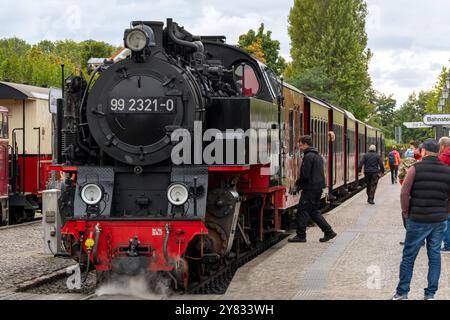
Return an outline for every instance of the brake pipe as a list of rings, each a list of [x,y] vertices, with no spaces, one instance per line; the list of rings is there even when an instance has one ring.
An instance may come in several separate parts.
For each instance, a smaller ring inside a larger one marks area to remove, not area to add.
[[[95,266],[98,263],[97,258],[97,254],[99,238],[100,238],[101,228],[99,223],[97,223],[95,227],[95,241],[93,251],[93,261]]]
[[[166,263],[166,264],[170,264],[169,260],[168,251],[168,242],[170,234],[170,228],[169,224],[166,224],[165,227],[166,235],[164,241],[163,248],[164,256]]]

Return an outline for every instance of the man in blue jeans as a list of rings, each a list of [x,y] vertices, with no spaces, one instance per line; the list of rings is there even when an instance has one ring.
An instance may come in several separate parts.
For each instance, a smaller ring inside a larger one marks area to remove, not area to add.
[[[441,269],[441,260],[440,249],[447,227],[447,221],[449,209],[450,189],[450,167],[444,165],[438,160],[439,146],[437,141],[429,139],[423,143],[423,160],[409,169],[401,191],[401,201],[402,213],[406,219],[406,235],[402,261],[400,267],[399,283],[393,300],[407,300],[415,261],[424,240],[426,241],[429,262],[428,279],[428,286],[425,290],[424,300],[433,300],[438,288]]]

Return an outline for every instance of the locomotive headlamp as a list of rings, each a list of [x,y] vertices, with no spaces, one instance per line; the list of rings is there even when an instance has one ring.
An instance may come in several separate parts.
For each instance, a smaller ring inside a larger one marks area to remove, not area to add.
[[[103,197],[103,191],[101,187],[96,184],[90,183],[82,187],[81,192],[81,197],[84,202],[89,205],[95,205],[99,203]]]
[[[154,32],[149,26],[145,25],[139,25],[134,28],[130,29],[126,29],[124,37],[125,47],[135,52],[143,51],[147,47],[151,47],[156,45],[155,40]]]
[[[133,29],[126,35],[125,40],[125,46],[129,49],[133,51],[141,51],[147,46],[148,42],[148,37],[146,33],[143,30],[139,29]]]
[[[180,206],[184,204],[188,200],[189,196],[189,192],[187,187],[183,184],[177,183],[173,183],[175,184],[170,185],[167,192],[167,196],[170,203],[175,206]]]

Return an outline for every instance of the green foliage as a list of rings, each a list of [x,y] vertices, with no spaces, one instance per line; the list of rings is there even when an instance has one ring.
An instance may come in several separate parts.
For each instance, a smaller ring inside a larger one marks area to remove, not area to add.
[[[87,68],[87,61],[92,57],[96,57],[100,58],[105,57],[110,57],[118,49],[106,43],[92,40],[87,40],[80,43],[81,49],[81,65],[83,69]]]
[[[288,80],[298,86],[308,94],[315,94],[320,98],[332,98],[332,102],[353,112],[358,119],[365,120],[373,112],[374,106],[369,102],[370,95],[371,81],[368,71],[368,66],[373,53],[367,48],[368,37],[365,28],[365,19],[368,13],[366,4],[364,0],[295,0],[289,15],[289,32],[292,44],[291,54],[293,61],[286,74]],[[314,77],[318,77],[317,81],[312,83],[305,89],[301,87]]]
[[[333,81],[328,77],[324,68],[319,66],[320,67],[313,67],[304,71],[300,74],[295,74],[289,79],[289,83],[299,88],[308,94],[317,97],[324,99],[328,101],[337,101],[337,94],[331,90],[333,85]]]
[[[403,127],[402,132],[403,130],[402,137],[403,142],[408,143],[413,140],[422,141],[434,136],[432,129],[408,129],[402,126],[404,122],[421,122],[427,112],[426,110],[429,102],[433,95],[433,91],[420,91],[418,94],[414,93],[411,94],[408,99],[399,109],[395,111],[394,118],[394,127]]]
[[[20,39],[16,38],[0,39],[0,79],[20,83],[26,83],[39,86],[51,86],[60,87],[61,83],[60,77],[61,63],[65,64],[66,74],[77,73],[81,70],[86,73],[88,59],[92,57],[110,57],[117,48],[106,43],[92,40],[89,40],[78,43],[71,40],[57,41],[53,42],[48,40],[44,40],[32,46]]]
[[[373,91],[369,100],[371,104],[375,106],[375,111],[370,117],[368,123],[374,126],[382,129],[386,138],[390,139],[394,139],[395,127],[394,123],[395,109],[397,102],[394,98],[392,94],[388,96],[382,93],[375,91]]]
[[[286,67],[286,62],[284,58],[279,55],[280,45],[280,41],[272,39],[272,31],[269,30],[265,32],[263,23],[262,22],[257,32],[251,28],[247,33],[240,36],[238,44],[241,48],[252,54],[264,63],[278,75],[281,75],[284,71]]]
[[[409,147],[409,140],[408,143],[402,143],[400,144],[396,143],[396,141],[392,139],[386,139],[385,142],[385,154],[388,155],[392,150],[394,146],[396,146],[398,151],[399,151],[401,157],[405,156],[404,155],[404,153]]]
[[[432,89],[429,101],[428,100],[426,111],[427,114],[435,114],[440,113],[437,108],[438,103],[442,94],[443,89],[445,88],[445,84],[447,76],[450,71],[443,67],[436,84],[434,88]],[[444,113],[449,113],[450,111],[450,99],[447,99],[446,105],[444,109]]]

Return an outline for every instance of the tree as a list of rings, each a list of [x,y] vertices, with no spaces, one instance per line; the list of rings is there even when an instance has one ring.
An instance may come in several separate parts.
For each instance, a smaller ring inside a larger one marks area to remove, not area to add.
[[[79,43],[71,40],[58,41],[54,42],[47,40],[43,40],[33,46],[18,38],[11,38],[7,39],[0,39],[0,80],[8,80],[13,82],[22,83],[40,86],[55,86],[60,87],[61,83],[60,76],[60,66],[63,62],[65,66],[66,74],[77,73],[81,70],[86,74],[87,72],[87,61],[92,57],[110,57],[117,48],[107,43],[91,40],[84,41]]]
[[[397,102],[394,98],[392,94],[388,96],[380,92],[374,91],[372,95],[371,102],[375,107],[375,111],[373,115],[369,119],[369,123],[377,127],[382,128],[386,138],[390,139],[394,139],[395,127],[394,123],[395,109]]]
[[[326,72],[323,67],[312,67],[314,68],[307,69],[300,74],[296,74],[292,76],[288,81],[293,85],[299,88],[308,94],[328,101],[337,101],[337,97],[336,93],[330,90],[333,83],[331,79],[327,76]]]
[[[354,113],[360,120],[366,120],[373,110],[373,105],[369,102],[371,85],[368,67],[372,54],[367,47],[368,38],[365,29],[365,19],[368,13],[365,1],[361,0],[295,0],[294,5],[291,9],[289,16],[289,31],[292,45],[291,54],[293,61],[289,71],[290,76],[288,80],[298,85],[304,83],[308,78],[317,77],[327,80],[318,83],[316,87],[307,89],[306,93],[315,92],[322,99],[325,95],[333,97],[332,102]]]
[[[427,104],[427,106],[426,110],[428,114],[433,114],[440,113],[437,108],[439,100],[442,95],[443,90],[445,86],[446,81],[448,74],[450,71],[443,67],[439,76],[436,84],[433,89],[432,89],[430,98]],[[445,107],[444,112],[448,112],[449,110],[449,101],[447,100],[447,104]]]
[[[80,43],[81,55],[81,66],[83,69],[87,69],[87,63],[89,59],[93,57],[98,58],[107,58],[111,56],[117,48],[104,42],[101,42],[93,40],[87,40]]]
[[[251,28],[247,33],[240,36],[238,44],[241,48],[253,55],[259,60],[264,63],[277,74],[280,75],[283,73],[286,67],[286,62],[284,58],[279,55],[280,46],[280,42],[272,39],[272,31],[269,30],[265,33],[265,28],[262,22],[257,32]]]
[[[31,46],[24,41],[18,38],[14,37],[15,38],[3,39],[0,40],[0,79],[8,80],[13,81],[18,81],[26,77],[26,73],[23,67],[24,66],[24,62],[23,58],[26,52],[30,50]]]
[[[394,126],[398,127],[402,127],[404,122],[421,122],[427,112],[426,113],[427,106],[433,94],[431,91],[420,91],[418,94],[414,93],[411,94],[406,102],[399,109],[395,111],[394,120]],[[432,130],[433,129],[408,129],[403,127],[402,140],[409,143],[412,140],[423,141],[429,138],[434,136]]]

